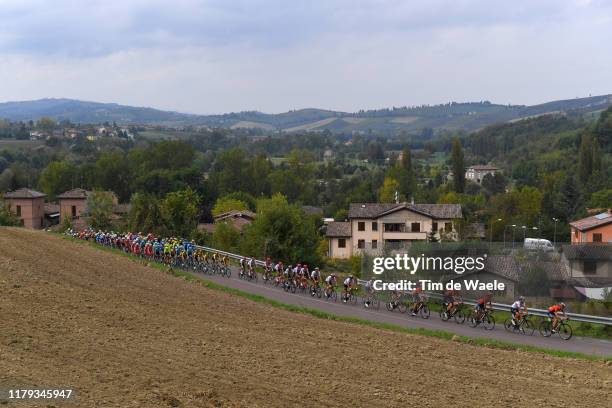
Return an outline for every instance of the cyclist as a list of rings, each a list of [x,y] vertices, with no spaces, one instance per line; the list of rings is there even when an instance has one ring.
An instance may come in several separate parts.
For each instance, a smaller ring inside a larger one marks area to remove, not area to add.
[[[356,281],[353,276],[354,275],[350,275],[344,280],[343,285],[344,287],[342,295],[343,302],[345,303],[349,300],[349,296],[355,285]]]
[[[248,275],[249,277],[253,277],[255,272],[254,271],[255,265],[255,261],[254,257],[250,257],[247,263],[248,269]]]
[[[244,274],[246,270],[246,264],[247,262],[246,257],[242,257],[239,262],[240,266],[240,276],[244,276]]]
[[[325,281],[326,285],[326,289],[325,291],[326,297],[329,297],[332,289],[336,284],[337,280],[336,274],[332,272],[332,274],[327,277],[326,277]]]
[[[459,292],[453,289],[449,289],[451,290],[447,290],[444,294],[444,299],[443,301],[446,306],[446,310],[447,316],[451,316],[454,311],[455,308],[460,304],[459,297]]]
[[[556,333],[557,331],[558,320],[563,320],[567,318],[565,311],[566,306],[564,302],[559,304],[556,304],[548,308],[548,315],[552,320],[552,333]],[[559,315],[560,312],[562,316]]]
[[[482,315],[487,307],[490,307],[492,302],[492,293],[488,291],[483,297],[478,300],[476,307],[476,318],[479,322],[482,317]]]
[[[520,320],[522,316],[527,314],[527,309],[525,304],[525,300],[524,296],[521,296],[511,305],[512,323],[513,326],[517,326],[517,325]]]
[[[316,267],[312,272],[310,276],[311,279],[313,283],[312,286],[312,293],[315,294],[318,287],[321,279],[321,275],[320,271],[318,267]]]
[[[411,292],[413,299],[414,303],[412,309],[412,316],[416,316],[419,309],[423,303],[425,299],[423,294],[422,293],[422,288],[420,287],[416,287],[412,293]]]

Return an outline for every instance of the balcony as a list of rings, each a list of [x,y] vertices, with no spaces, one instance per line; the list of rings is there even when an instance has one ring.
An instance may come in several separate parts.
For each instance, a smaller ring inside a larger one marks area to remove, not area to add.
[[[427,232],[411,232],[407,231],[405,232],[383,232],[383,237],[382,235],[383,240],[427,240]]]

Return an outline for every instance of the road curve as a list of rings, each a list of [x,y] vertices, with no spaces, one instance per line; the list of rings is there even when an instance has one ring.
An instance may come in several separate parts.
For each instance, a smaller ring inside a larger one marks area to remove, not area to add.
[[[365,309],[360,301],[355,305],[345,304],[339,301],[333,302],[312,297],[308,294],[288,293],[279,288],[263,284],[260,277],[259,283],[239,279],[237,269],[233,267],[231,279],[194,272],[198,277],[233,288],[279,301],[288,304],[317,309],[341,316],[354,317],[378,322],[394,324],[405,327],[441,330],[468,337],[492,339],[556,350],[566,351],[601,356],[612,356],[612,341],[583,337],[574,337],[568,341],[563,340],[558,336],[544,338],[536,331],[532,337],[508,332],[503,327],[503,322],[497,322],[494,330],[488,331],[481,327],[471,328],[465,323],[460,325],[452,321],[445,322],[440,319],[437,313],[432,313],[430,319],[425,320],[419,317],[412,317],[409,312],[402,314],[398,312],[388,312],[382,304],[379,310]]]

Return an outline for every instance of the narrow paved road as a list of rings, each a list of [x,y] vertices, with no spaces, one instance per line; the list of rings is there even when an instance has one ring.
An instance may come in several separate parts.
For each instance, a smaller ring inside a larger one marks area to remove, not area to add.
[[[260,276],[259,283],[251,282],[239,279],[237,270],[233,269],[231,279],[196,273],[199,277],[253,294],[261,295],[288,304],[318,309],[341,316],[355,317],[379,322],[395,324],[400,326],[418,328],[418,327],[436,330],[442,330],[474,338],[486,338],[552,349],[602,356],[612,356],[612,341],[582,337],[574,337],[568,341],[564,341],[558,336],[547,338],[542,337],[536,329],[533,336],[521,335],[507,332],[503,327],[503,322],[497,322],[494,330],[488,331],[481,327],[471,328],[465,323],[460,325],[452,321],[445,322],[439,319],[438,313],[432,312],[431,317],[426,320],[419,317],[412,317],[410,313],[388,312],[381,303],[380,310],[365,309],[360,301],[355,305],[345,304],[339,301],[338,303],[312,297],[308,294],[288,293],[279,288],[263,284]]]

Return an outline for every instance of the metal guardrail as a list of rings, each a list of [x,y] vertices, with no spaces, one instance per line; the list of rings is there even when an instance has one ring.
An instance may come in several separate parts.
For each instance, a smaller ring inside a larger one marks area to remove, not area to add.
[[[607,317],[579,314],[567,313],[570,319],[574,321],[612,326],[612,318]],[[210,252],[216,253],[227,257],[231,259],[238,260],[245,258],[244,256],[204,246],[195,246],[198,248]],[[541,309],[528,308],[529,314],[542,317],[548,317],[547,310]],[[512,306],[499,303],[492,303],[493,310],[505,311],[509,312]],[[443,295],[436,293],[427,292],[430,297],[437,299],[443,299]],[[478,303],[474,300],[464,299],[463,303],[474,306]],[[256,265],[262,267],[266,264],[263,261],[255,260]],[[363,280],[357,280],[361,286],[367,282]]]

